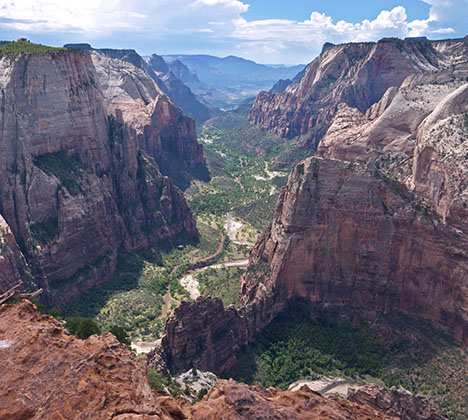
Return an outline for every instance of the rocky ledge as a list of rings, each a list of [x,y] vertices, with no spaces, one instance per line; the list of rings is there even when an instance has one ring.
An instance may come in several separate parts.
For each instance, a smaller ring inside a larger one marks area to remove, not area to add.
[[[201,401],[192,406],[182,398],[174,398],[167,394],[152,392],[146,379],[146,373],[143,359],[139,359],[109,332],[100,336],[94,335],[86,340],[79,340],[65,331],[59,322],[49,316],[39,314],[31,303],[23,301],[18,304],[0,306],[0,367],[2,374],[0,385],[0,420],[52,419],[65,418],[69,419],[170,420],[266,419],[309,420],[323,419],[346,420],[395,420],[408,418],[389,412],[375,392],[357,392],[353,399],[367,399],[370,404],[335,398],[326,398],[304,387],[296,392],[278,390],[273,388],[265,389],[260,386],[249,386],[232,381],[220,380]],[[392,393],[390,406],[414,406],[414,400],[408,401],[408,397],[398,400],[398,393]],[[441,417],[423,417],[417,414],[412,420],[439,420]]]

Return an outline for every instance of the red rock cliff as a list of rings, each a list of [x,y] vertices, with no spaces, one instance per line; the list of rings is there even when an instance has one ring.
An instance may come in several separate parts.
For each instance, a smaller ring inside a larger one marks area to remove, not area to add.
[[[249,115],[249,121],[266,130],[287,138],[300,137],[299,145],[315,149],[330,125],[339,104],[344,104],[363,113],[380,100],[389,87],[399,87],[409,75],[430,72],[447,67],[466,60],[467,43],[462,41],[458,42],[427,42],[381,41],[377,43],[351,43],[324,48],[322,54],[309,65],[301,78],[287,87],[286,92],[274,93],[261,92],[257,97]]]
[[[378,173],[371,173],[354,164],[311,158],[297,165],[280,195],[273,223],[258,241],[250,256],[249,268],[243,279],[242,291],[247,300],[254,301],[268,291],[276,296],[276,300],[286,300],[297,297],[303,298],[322,308],[350,305],[385,312],[399,311],[428,319],[463,343],[468,343],[468,259],[465,252],[467,243],[464,235],[447,225],[435,214],[420,206],[403,185],[380,178]],[[258,269],[266,265],[268,270]]]
[[[135,128],[123,121],[121,113],[109,123],[106,104],[99,83],[98,76],[89,53],[64,51],[47,54],[25,54],[1,57],[0,64],[2,75],[0,82],[4,94],[0,100],[0,213],[8,224],[36,282],[45,289],[45,296],[55,300],[69,299],[81,291],[109,278],[115,270],[117,250],[123,244],[129,250],[146,247],[155,242],[173,237],[181,233],[197,235],[194,219],[182,195],[169,179],[162,177],[155,161],[139,146]],[[0,290],[5,289],[12,279],[0,282]]]

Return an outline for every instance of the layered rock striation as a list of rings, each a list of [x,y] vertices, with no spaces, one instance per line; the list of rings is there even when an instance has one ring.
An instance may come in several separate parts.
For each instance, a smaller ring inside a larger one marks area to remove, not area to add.
[[[299,137],[299,146],[315,150],[330,126],[341,104],[357,109],[361,113],[365,113],[373,105],[380,101],[389,88],[398,88],[408,76],[442,70],[466,62],[466,53],[468,46],[467,41],[408,41],[385,39],[375,43],[354,43],[338,45],[326,45],[319,57],[309,64],[304,73],[280,92],[262,92],[258,95],[249,115],[249,120],[263,129],[287,138]]]
[[[164,143],[166,148],[160,146],[162,136],[148,136],[144,145],[140,144],[138,133],[138,120],[143,116],[139,108],[132,114],[133,103],[126,109],[117,108],[109,98],[109,85],[121,86],[116,80],[129,80],[124,61],[114,62],[116,68],[109,68],[108,84],[103,87],[89,51],[60,51],[46,54],[21,54],[0,57],[2,95],[0,113],[0,213],[8,225],[36,283],[45,290],[45,298],[56,302],[76,296],[79,292],[107,279],[114,274],[118,249],[123,246],[129,251],[147,247],[159,241],[170,239],[180,234],[197,235],[195,222],[182,194],[169,179],[161,175],[155,156],[162,152],[162,162],[175,156],[188,165],[203,161],[202,151],[192,136],[191,125],[177,109],[155,89],[146,91],[151,108],[159,111],[148,114],[148,119],[155,118],[161,131],[169,132]],[[17,279],[8,275],[0,284],[1,291]],[[138,69],[129,64],[128,72],[138,73]],[[117,97],[123,97],[116,87]]]
[[[193,94],[190,89],[178,75],[178,73],[171,71],[162,57],[154,54],[146,62],[134,49],[112,49],[106,48],[96,49],[87,44],[67,44],[63,47],[80,50],[92,51],[110,58],[128,62],[147,74],[166,95],[168,95],[172,103],[182,109],[183,113],[195,119],[199,125],[217,113],[217,110],[208,106],[201,100]]]
[[[467,242],[464,234],[445,224],[438,215],[422,205],[402,184],[388,179],[379,172],[370,172],[356,164],[313,158],[301,162],[293,171],[286,187],[281,192],[273,222],[258,241],[251,253],[249,267],[243,279],[242,292],[247,301],[255,301],[268,292],[276,296],[276,301],[285,301],[295,298],[302,298],[317,308],[361,307],[384,312],[398,311],[428,319],[460,341],[468,344],[468,259],[465,252]],[[268,270],[257,269],[266,265]]]

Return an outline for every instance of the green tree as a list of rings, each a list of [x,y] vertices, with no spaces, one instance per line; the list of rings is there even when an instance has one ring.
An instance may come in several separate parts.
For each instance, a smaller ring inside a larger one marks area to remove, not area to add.
[[[129,337],[126,331],[120,326],[115,325],[110,328],[109,331],[111,333],[117,338],[119,342],[128,346],[132,345],[131,344]]]
[[[92,335],[95,334],[100,334],[101,332],[100,328],[94,320],[90,318],[82,318],[77,330],[76,336],[81,339],[86,339]]]

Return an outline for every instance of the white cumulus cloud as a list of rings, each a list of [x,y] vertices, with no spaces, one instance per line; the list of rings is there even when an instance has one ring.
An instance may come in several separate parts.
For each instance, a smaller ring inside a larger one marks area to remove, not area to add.
[[[430,14],[418,20],[409,21],[404,6],[398,6],[390,10],[383,10],[376,17],[356,22],[342,20],[335,22],[332,17],[311,9],[310,15],[302,20],[279,19],[247,20],[244,16],[253,0],[82,0],[0,0],[0,33],[18,37],[25,36],[59,42],[87,41],[112,47],[133,47],[144,53],[159,52],[162,47],[165,53],[186,51],[225,54],[233,53],[263,62],[308,62],[319,52],[323,43],[328,41],[332,43],[377,40],[385,36],[442,36],[448,34],[464,31],[468,14],[468,0],[419,0],[430,5]]]

